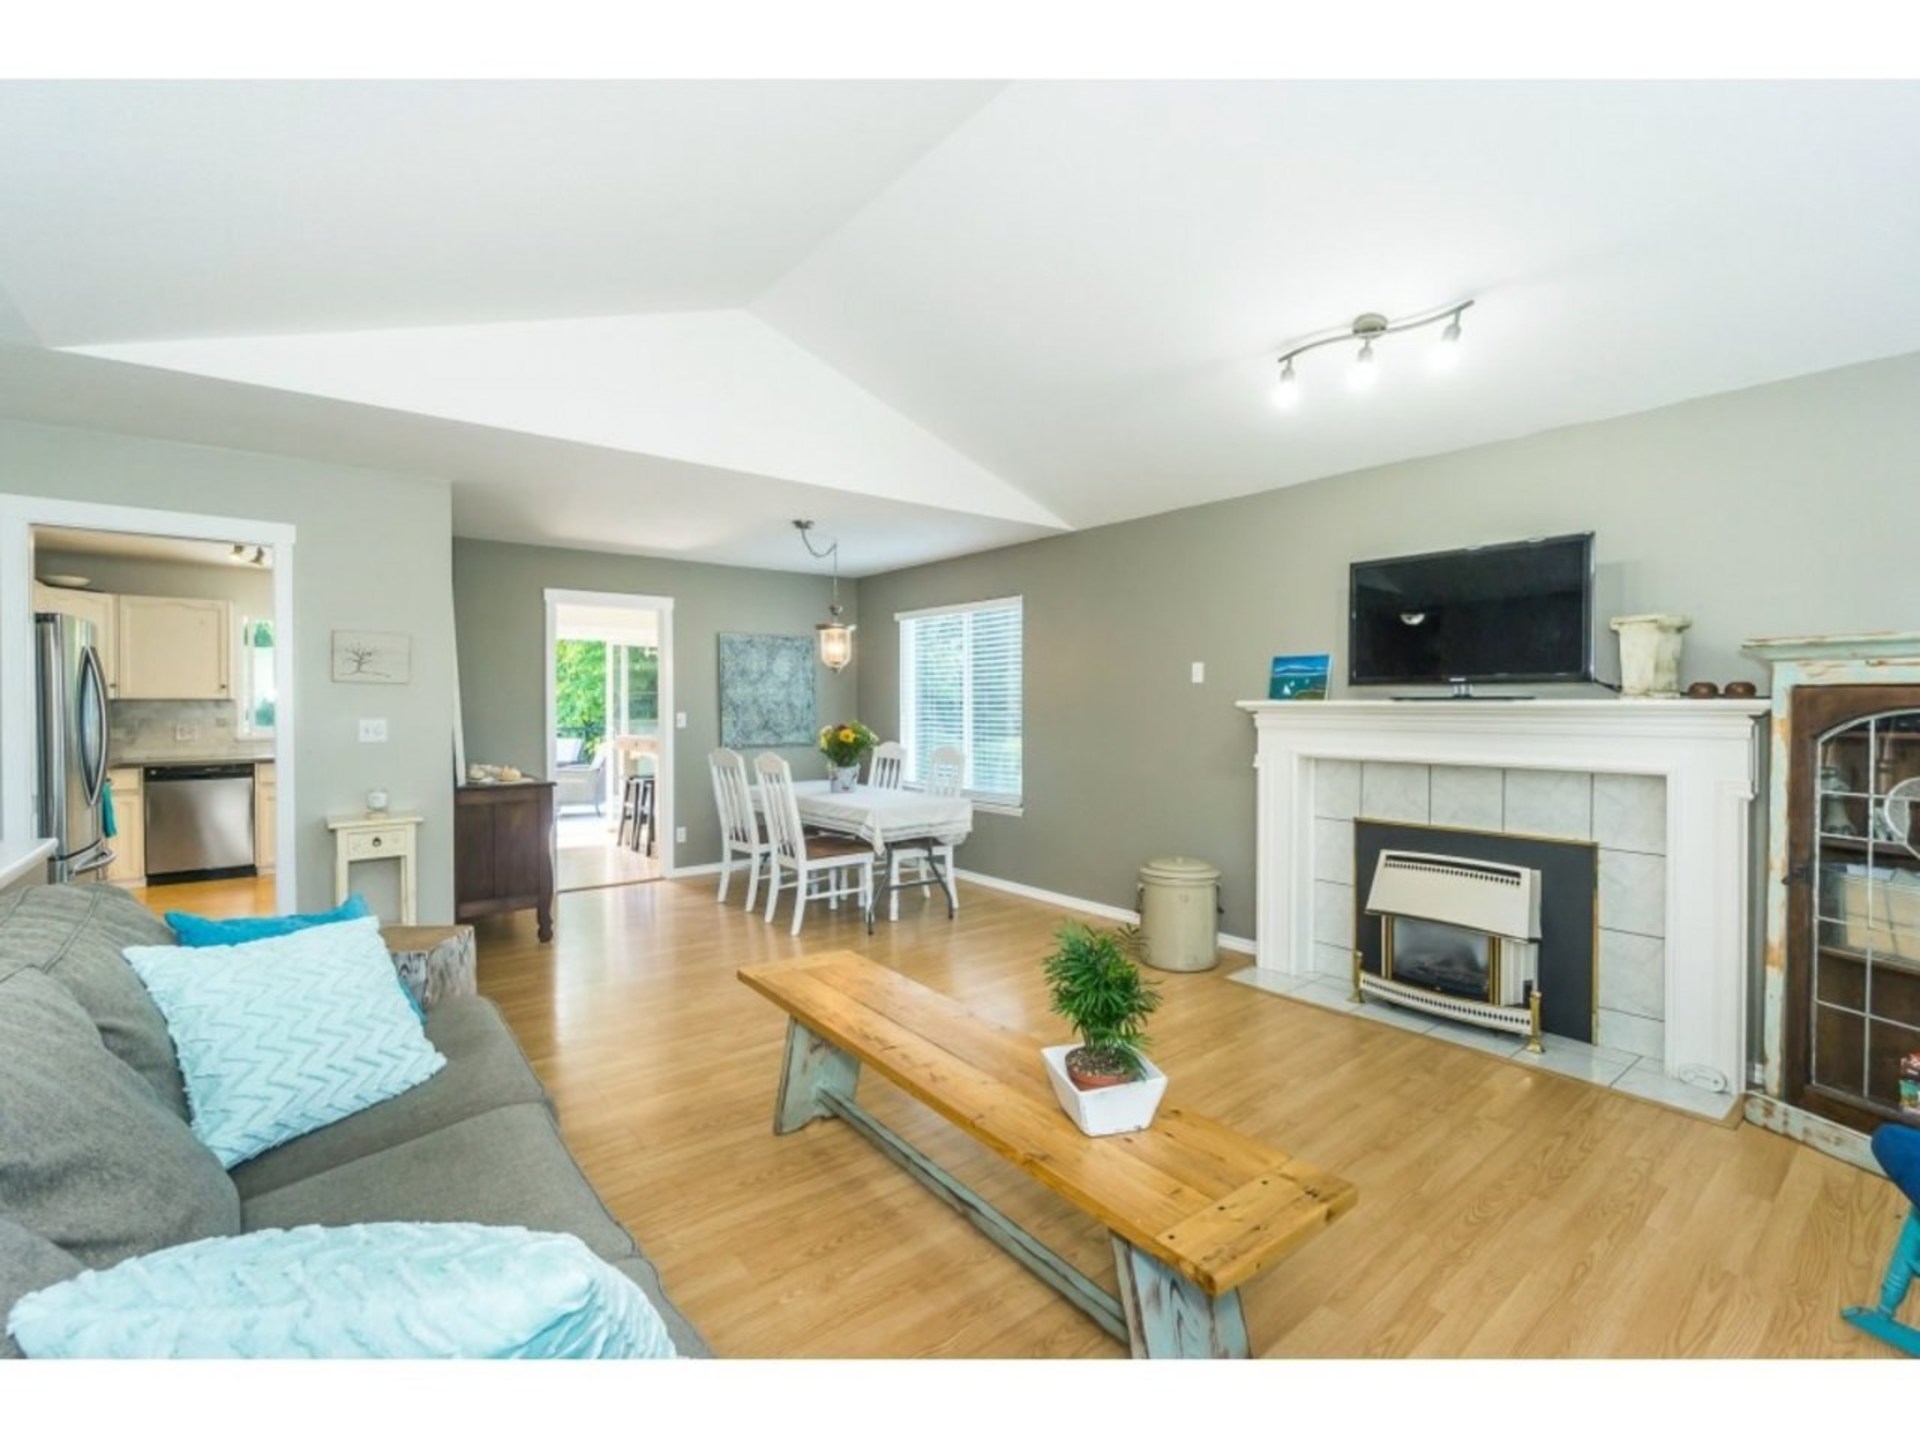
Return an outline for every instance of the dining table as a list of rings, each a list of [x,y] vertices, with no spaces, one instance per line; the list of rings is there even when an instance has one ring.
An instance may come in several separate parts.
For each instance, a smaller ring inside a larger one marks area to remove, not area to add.
[[[892,859],[900,851],[922,854],[933,879],[913,882],[916,886],[937,882],[946,893],[949,880],[941,873],[938,848],[961,844],[971,832],[974,804],[964,796],[931,794],[921,790],[857,785],[850,790],[834,791],[829,780],[795,781],[792,788],[802,825],[859,839],[873,846],[876,854],[876,879],[866,917],[870,934],[876,914],[892,889]],[[947,892],[949,918],[955,914],[953,896]],[[760,808],[761,797],[757,787],[753,795],[756,809]]]

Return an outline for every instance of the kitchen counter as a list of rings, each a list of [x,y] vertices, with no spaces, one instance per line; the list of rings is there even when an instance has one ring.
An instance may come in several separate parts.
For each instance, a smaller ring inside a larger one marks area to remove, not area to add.
[[[55,843],[51,838],[0,843],[0,892],[10,888],[17,883],[38,883],[46,879],[48,861],[54,853]]]
[[[273,763],[277,757],[271,749],[259,754],[234,752],[198,755],[173,753],[159,754],[124,753],[112,752],[109,757],[109,766],[148,766]]]

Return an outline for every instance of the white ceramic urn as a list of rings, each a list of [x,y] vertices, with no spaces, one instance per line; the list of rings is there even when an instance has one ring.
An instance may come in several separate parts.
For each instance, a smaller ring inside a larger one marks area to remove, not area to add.
[[[1679,694],[1679,668],[1683,633],[1690,625],[1690,619],[1675,615],[1652,614],[1614,618],[1609,624],[1619,638],[1621,669],[1621,688],[1623,696],[1645,698],[1676,698]]]

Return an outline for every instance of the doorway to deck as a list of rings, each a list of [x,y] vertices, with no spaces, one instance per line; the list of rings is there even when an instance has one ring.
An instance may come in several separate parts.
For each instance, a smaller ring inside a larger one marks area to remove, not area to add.
[[[557,889],[563,892],[655,880],[672,868],[671,724],[671,598],[665,597],[551,590],[546,592],[546,733],[550,774],[555,782]]]

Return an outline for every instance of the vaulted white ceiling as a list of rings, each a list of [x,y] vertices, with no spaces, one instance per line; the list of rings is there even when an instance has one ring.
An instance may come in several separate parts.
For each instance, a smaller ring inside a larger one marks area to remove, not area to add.
[[[445,475],[460,533],[806,569],[788,520],[816,518],[853,574],[1204,502],[1920,348],[1920,289],[1909,282],[1920,217],[1920,85],[1906,82],[442,82],[9,82],[0,89],[0,407],[9,413]],[[1442,380],[1419,363],[1432,331],[1383,339],[1378,387],[1358,398],[1339,382],[1344,346],[1301,358],[1301,408],[1281,416],[1266,403],[1278,350],[1372,310],[1400,315],[1469,297],[1464,367]]]

